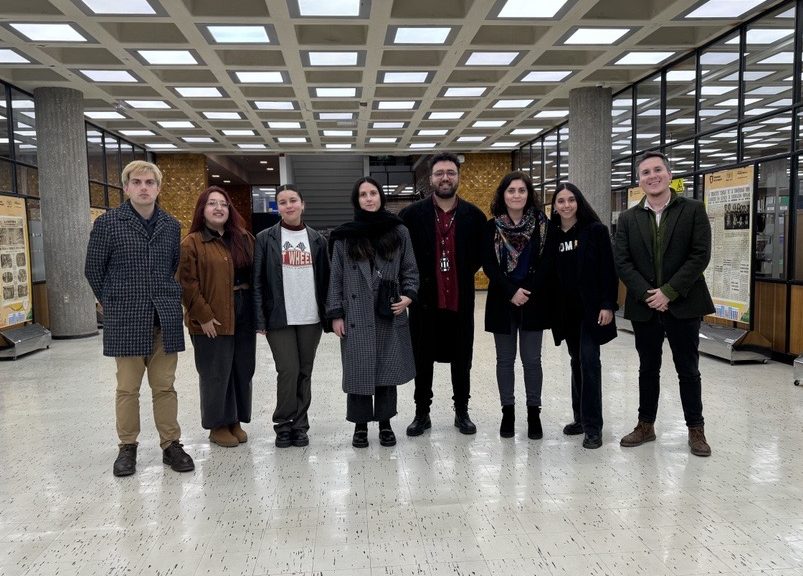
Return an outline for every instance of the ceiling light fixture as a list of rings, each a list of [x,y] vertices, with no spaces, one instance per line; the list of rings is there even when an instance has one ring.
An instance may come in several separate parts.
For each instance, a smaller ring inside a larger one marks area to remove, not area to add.
[[[32,41],[47,42],[85,42],[88,40],[69,24],[28,23],[10,23],[10,26]]]
[[[192,53],[187,50],[137,50],[137,53],[148,63],[154,65],[194,65],[199,63]]]
[[[520,53],[518,52],[472,52],[464,65],[471,66],[506,66],[512,63]]]
[[[222,94],[218,88],[214,87],[174,87],[177,93],[186,98],[205,98],[222,97]]]
[[[267,44],[271,42],[265,26],[255,26],[245,25],[213,26],[209,25],[207,29],[217,43],[256,44]]]
[[[574,44],[589,45],[612,45],[631,30],[630,28],[578,28],[571,36],[564,41],[564,44],[570,45]]]
[[[358,53],[353,51],[347,52],[309,52],[309,60],[311,66],[356,66],[358,62]]]
[[[399,27],[396,30],[393,43],[398,44],[445,44],[451,29],[450,27]]]
[[[81,0],[94,14],[123,14],[132,15],[157,14],[147,0]]]
[[[536,2],[532,0],[507,0],[499,14],[499,18],[552,18],[565,5],[567,0],[539,0]]]
[[[354,17],[359,16],[360,10],[360,0],[298,0],[299,15],[306,17],[337,16],[346,17],[350,16]]]
[[[282,73],[278,71],[236,71],[235,75],[240,83],[282,83],[284,80]]]

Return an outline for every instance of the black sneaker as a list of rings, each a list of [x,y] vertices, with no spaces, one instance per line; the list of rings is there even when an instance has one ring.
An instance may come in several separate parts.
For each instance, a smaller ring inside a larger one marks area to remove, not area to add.
[[[168,447],[163,450],[163,463],[169,465],[175,472],[188,472],[194,470],[194,464],[192,458],[184,451],[183,446],[179,441],[173,441]]]
[[[455,415],[454,426],[459,428],[460,433],[467,435],[471,435],[476,433],[476,426],[470,419],[467,408],[455,408]]]
[[[407,436],[418,436],[422,434],[427,429],[431,428],[431,421],[428,414],[424,415],[416,415],[414,419],[408,427],[407,426],[406,432]]]
[[[136,469],[137,444],[124,444],[119,446],[119,452],[113,466],[113,475],[117,477],[129,476],[135,473]]]
[[[292,437],[290,431],[281,431],[277,433],[275,441],[275,446],[280,448],[284,448],[292,446]]]
[[[292,445],[296,447],[304,447],[309,445],[309,438],[306,432],[302,430],[292,430]]]
[[[581,423],[577,422],[573,422],[563,427],[563,434],[568,435],[578,435],[583,433],[583,428]]]

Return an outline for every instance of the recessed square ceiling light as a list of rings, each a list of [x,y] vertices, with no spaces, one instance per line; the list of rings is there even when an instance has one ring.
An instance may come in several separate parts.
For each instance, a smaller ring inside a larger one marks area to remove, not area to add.
[[[336,88],[317,88],[315,89],[317,97],[352,97],[352,98],[356,96],[356,88]]]
[[[521,82],[560,82],[572,73],[571,71],[532,71],[522,78]]]
[[[83,75],[95,82],[129,83],[135,83],[139,81],[127,71],[123,70],[79,70]]]
[[[518,108],[525,108],[533,103],[533,99],[504,99],[502,100],[498,100],[493,106],[493,108],[505,109]]]
[[[327,144],[325,145],[327,149],[350,149],[352,148],[352,144]]]
[[[763,3],[766,0],[710,0],[685,16],[685,18],[736,18]]]
[[[92,119],[123,119],[126,117],[121,114],[117,112],[105,111],[89,111],[84,113],[84,115]]]
[[[237,71],[235,74],[239,82],[244,83],[282,83],[284,80],[281,72],[277,71]]]
[[[433,148],[437,145],[434,143],[413,143],[409,145],[409,148],[414,149]]]
[[[630,31],[630,28],[578,28],[571,36],[564,41],[564,44],[604,45],[609,45],[614,43]]]
[[[429,75],[427,72],[385,72],[383,82],[386,83],[422,83],[426,82]]]
[[[443,96],[448,97],[479,97],[483,95],[487,89],[486,87],[452,87],[447,89]]]
[[[310,66],[356,66],[358,62],[358,53],[353,51],[345,52],[314,52],[309,52]]]
[[[85,42],[88,40],[69,24],[25,23],[12,23],[9,25],[32,41],[76,42]]]
[[[455,120],[460,119],[464,116],[465,112],[430,112],[428,119],[435,120]]]
[[[672,70],[667,72],[666,77],[667,82],[688,82],[692,81],[696,79],[696,70]],[[660,76],[654,80],[656,81],[660,81]]]
[[[543,131],[539,128],[517,128],[512,131],[510,135],[536,135]]]
[[[17,53],[16,51],[9,49],[0,49],[0,63],[7,63],[11,64],[22,63],[30,63],[30,60]]]
[[[507,0],[499,14],[499,18],[552,18],[565,4],[567,0],[540,0],[536,1],[530,0]]]
[[[221,97],[222,97],[222,94],[218,88],[214,87],[175,87],[176,92],[180,94],[182,97],[191,98]]]
[[[269,128],[274,129],[300,129],[301,127],[300,122],[292,121],[269,121],[268,124]]]
[[[399,27],[396,30],[393,43],[398,44],[445,44],[451,29],[450,27]]]
[[[736,86],[716,85],[710,85],[706,86],[701,86],[701,95],[708,96],[713,96],[722,95],[731,92],[737,88]],[[686,94],[692,96],[696,93],[691,91]]]
[[[257,143],[238,143],[237,146],[241,149],[266,149],[266,148],[265,144]]]
[[[154,14],[156,13],[147,0],[81,0],[93,13],[98,14]]]
[[[417,136],[443,136],[448,133],[448,129],[422,129],[417,132]]]
[[[265,26],[235,25],[211,25],[206,27],[216,42],[221,43],[254,44],[259,43],[266,44],[271,42]]]
[[[782,93],[787,91],[792,88],[788,86],[762,86],[751,90],[747,92],[747,94],[760,95],[774,95]]]
[[[144,129],[130,129],[128,130],[123,130],[119,131],[124,135],[129,136],[155,136],[155,133],[153,131]]]
[[[281,137],[277,139],[281,143],[306,143],[306,138],[302,137]]]
[[[499,141],[492,144],[491,143],[491,147],[498,148],[506,148],[517,147],[519,144],[519,142],[509,141]]]
[[[198,63],[193,54],[187,50],[137,50],[138,54],[148,63],[154,65],[193,65]]]
[[[485,140],[486,136],[462,136],[457,139],[457,142],[480,142],[484,140]]]
[[[207,119],[214,120],[236,120],[242,118],[239,112],[220,112],[210,111],[208,112],[203,112],[203,114]]]
[[[567,110],[543,110],[539,112],[533,117],[538,118],[561,118],[567,116],[570,112]]]
[[[378,104],[378,109],[389,110],[402,110],[413,109],[415,105],[415,101],[380,101]]]
[[[250,129],[222,129],[222,133],[227,136],[255,136],[255,131]]]
[[[373,122],[372,128],[377,129],[400,129],[404,128],[405,124],[404,122]]]
[[[790,29],[777,29],[773,28],[767,29],[758,28],[748,29],[746,40],[747,44],[761,44],[759,45],[771,44],[781,39],[793,34],[794,30]],[[740,41],[738,36],[727,41],[726,44],[731,44],[738,45]]]
[[[766,77],[774,73],[771,71],[755,71],[745,70],[743,73],[743,77],[744,81],[748,81],[752,82],[757,81]],[[734,73],[720,79],[723,81],[739,81],[739,77],[738,73]],[[792,80],[792,78],[788,78],[783,81],[788,82]]]
[[[738,107],[738,99],[734,98],[732,99],[727,99],[720,102],[714,104],[715,106],[728,107]],[[757,103],[762,100],[759,98],[745,98],[744,101],[745,106]]]
[[[759,61],[758,64],[768,65],[771,64],[793,64],[794,60],[794,53],[790,51],[786,51],[777,53],[765,59]]]
[[[125,100],[126,104],[136,109],[170,109],[170,105],[166,102],[161,100]]]
[[[663,52],[665,51],[647,52],[631,51],[615,62],[615,65],[652,65],[660,63],[674,55],[676,52]]]
[[[739,57],[738,52],[705,52],[700,57],[700,63],[704,65],[722,65],[731,63],[737,61]]]
[[[214,143],[213,139],[209,137],[184,137],[181,139],[188,143]]]
[[[370,144],[371,143],[396,143],[398,139],[397,138],[389,137],[373,137],[369,139]]]
[[[264,110],[294,110],[293,102],[289,101],[255,101],[254,104],[257,109]]]
[[[175,145],[171,143],[147,143],[146,146],[151,149],[176,149]]]
[[[301,16],[359,16],[360,10],[360,0],[298,0],[299,12]]]
[[[353,131],[349,130],[324,130],[323,133],[324,136],[333,137],[349,137],[353,136]]]
[[[353,120],[353,113],[340,113],[336,112],[332,113],[320,112],[318,115],[319,120]]]
[[[189,121],[182,120],[180,121],[157,121],[157,124],[164,128],[193,128],[195,127],[193,123]]]
[[[511,64],[520,53],[518,52],[472,52],[465,64],[468,66],[506,66]]]
[[[503,120],[476,120],[472,125],[472,127],[477,128],[497,128],[502,126],[507,122]]]

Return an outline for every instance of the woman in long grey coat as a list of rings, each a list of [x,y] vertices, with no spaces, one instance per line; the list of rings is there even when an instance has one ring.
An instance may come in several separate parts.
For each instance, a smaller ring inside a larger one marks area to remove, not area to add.
[[[398,217],[385,210],[385,197],[381,187],[375,180],[365,177],[358,180],[353,187],[351,198],[355,213],[355,220],[339,227],[331,233],[332,253],[331,274],[326,307],[335,334],[340,338],[343,369],[343,389],[347,394],[347,420],[356,424],[352,445],[359,448],[368,447],[367,426],[369,421],[379,421],[379,437],[381,446],[393,446],[397,442],[389,420],[396,414],[397,396],[396,386],[412,380],[416,375],[406,308],[417,296],[418,274],[408,231]]]

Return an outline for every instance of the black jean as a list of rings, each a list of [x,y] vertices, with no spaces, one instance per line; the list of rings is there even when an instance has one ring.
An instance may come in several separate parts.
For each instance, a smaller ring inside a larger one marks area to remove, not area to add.
[[[584,328],[581,320],[566,330],[565,338],[571,361],[571,382],[572,408],[575,422],[581,423],[586,434],[601,434],[603,424],[602,409],[602,380],[600,356],[600,346],[593,338],[589,330]]]
[[[397,414],[397,386],[380,386],[375,388],[375,395],[369,395],[347,394],[347,413],[346,420],[353,423],[365,423],[373,421],[378,421],[389,420]]]
[[[640,359],[639,378],[639,391],[640,397],[639,420],[653,424],[656,419],[660,390],[660,374],[664,338],[668,339],[672,354],[673,360],[678,377],[681,401],[687,426],[695,427],[704,425],[701,394],[701,379],[699,369],[699,340],[700,318],[678,319],[668,312],[654,314],[649,321],[632,321],[636,346]]]

